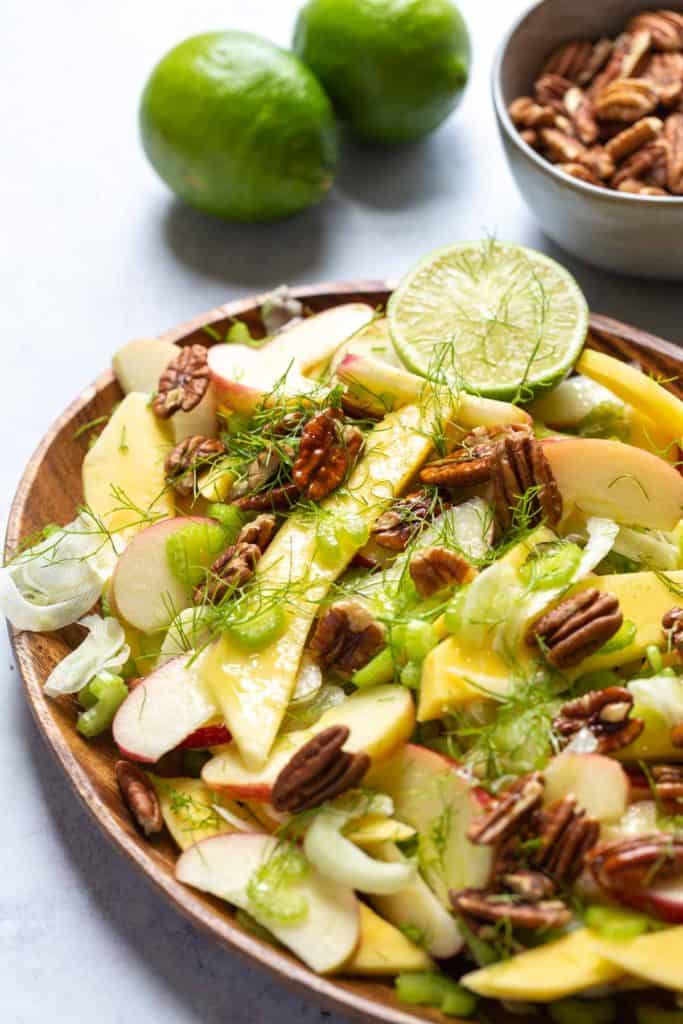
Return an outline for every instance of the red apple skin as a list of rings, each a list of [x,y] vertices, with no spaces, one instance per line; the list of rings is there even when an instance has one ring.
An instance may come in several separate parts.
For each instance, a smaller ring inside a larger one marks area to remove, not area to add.
[[[216,746],[222,745],[230,742],[232,738],[230,733],[225,725],[221,724],[202,726],[196,730],[187,737],[176,749],[184,750],[187,749],[207,749]]]
[[[153,759],[145,757],[127,750],[117,743],[117,748],[122,758],[140,764],[156,764],[157,762]]]
[[[678,889],[659,890],[655,887],[648,889],[644,888],[621,892],[619,897],[620,901],[633,909],[651,916],[670,924],[683,924],[683,880],[682,878]]]

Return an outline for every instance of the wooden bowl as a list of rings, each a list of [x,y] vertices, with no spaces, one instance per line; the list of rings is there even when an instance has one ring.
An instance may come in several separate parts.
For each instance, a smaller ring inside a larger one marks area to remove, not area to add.
[[[236,923],[227,904],[177,883],[173,872],[178,853],[170,838],[163,835],[149,842],[136,831],[121,801],[112,770],[117,753],[110,737],[87,742],[75,730],[76,710],[46,698],[41,686],[54,665],[68,652],[73,629],[50,634],[20,632],[10,627],[10,637],[31,709],[47,741],[77,793],[104,832],[183,914],[231,949],[262,965],[286,984],[309,992],[320,1002],[362,1019],[403,1024],[419,1021],[454,1021],[433,1010],[413,1009],[396,1001],[391,984],[384,981],[332,979],[315,975],[291,955],[251,935]],[[67,523],[82,500],[80,465],[87,449],[87,436],[74,436],[80,426],[109,413],[122,394],[111,371],[106,371],[67,408],[48,432],[26,467],[11,508],[5,551],[12,552],[20,540],[50,522]],[[629,361],[636,360],[649,372],[662,379],[678,378],[683,358],[676,346],[612,319],[593,315],[588,345]],[[210,326],[223,332],[236,316],[262,333],[259,310],[262,295],[222,306],[162,335],[167,340],[182,344],[200,342],[210,346],[211,338],[203,328]],[[299,287],[294,293],[314,312],[348,301],[366,301],[375,307],[387,301],[391,288],[385,281]],[[499,1020],[520,1020],[502,1012],[493,1014]],[[666,383],[667,387],[681,396],[679,383]]]

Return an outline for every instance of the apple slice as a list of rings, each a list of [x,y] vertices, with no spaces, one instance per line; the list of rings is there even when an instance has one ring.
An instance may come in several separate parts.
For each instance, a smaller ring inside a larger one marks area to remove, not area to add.
[[[401,891],[393,894],[371,896],[371,902],[386,919],[400,928],[413,929],[420,935],[425,949],[436,958],[445,959],[456,955],[464,945],[457,923],[437,898],[421,876],[417,873],[412,881]],[[392,841],[373,848],[373,853],[381,860],[402,863],[405,859],[399,849]]]
[[[452,420],[469,429],[478,426],[503,426],[510,423],[530,423],[531,419],[525,411],[509,403],[480,397],[462,392],[450,394],[444,389],[433,389],[421,377],[369,355],[351,352],[342,360],[337,368],[337,376],[346,386],[351,396],[379,415],[383,414],[389,409],[398,408],[411,403],[425,403],[430,393],[439,395],[439,401],[454,406]]]
[[[196,655],[192,652],[172,659],[156,669],[132,690],[118,709],[112,725],[113,737],[122,754],[132,760],[148,763],[155,763],[166,753],[175,748],[197,729],[215,717],[216,713],[215,703],[202,678],[202,667],[206,652]]]
[[[140,531],[127,546],[117,563],[112,582],[112,590],[116,607],[121,616],[133,626],[145,633],[152,633],[166,627],[178,613],[192,605],[191,589],[177,578],[171,571],[166,552],[166,542],[171,535],[193,523],[215,526],[214,520],[198,517],[176,517],[160,521]]]
[[[544,441],[543,448],[563,499],[564,519],[576,508],[584,514],[610,518],[620,523],[653,529],[672,530],[680,520],[683,507],[683,478],[671,465],[647,451],[612,440],[579,438]]]
[[[433,962],[427,953],[413,942],[404,934],[373,911],[366,904],[360,903],[360,940],[357,948],[352,957],[343,967],[343,973],[354,976],[393,976],[404,972],[427,971],[434,968]]]
[[[639,936],[627,941],[606,940],[595,937],[595,947],[600,956],[608,960],[619,969],[642,979],[648,983],[681,992],[681,964],[683,960],[683,927],[662,930]]]
[[[409,690],[391,684],[358,691],[343,704],[326,711],[312,728],[288,733],[277,740],[263,769],[250,770],[245,764],[235,743],[206,763],[202,772],[203,781],[211,788],[239,799],[269,801],[272,787],[280,771],[295,753],[317,733],[333,725],[346,725],[351,733],[344,748],[350,752],[366,751],[374,762],[388,757],[409,738],[414,727],[415,715],[412,697]]]
[[[387,320],[383,317],[372,320],[347,341],[338,348],[327,365],[332,374],[336,373],[337,368],[348,354],[368,356],[400,368],[402,365],[396,353],[389,333]]]
[[[85,456],[82,468],[84,501],[94,516],[98,517],[109,531],[130,534],[140,529],[141,520],[140,509],[152,515],[172,516],[174,512],[173,498],[166,486],[163,467],[164,457],[173,443],[168,426],[156,417],[148,405],[148,395],[135,392],[126,396],[112,414],[105,428]]]
[[[209,349],[208,362],[212,377],[212,387],[218,403],[236,412],[251,414],[260,403],[264,402],[277,384],[280,399],[284,394],[299,395],[315,389],[315,383],[303,377],[297,365],[285,350],[266,355],[269,345],[260,350],[239,344],[218,344]]]
[[[180,743],[178,749],[202,749],[206,750],[215,747],[227,744],[231,741],[231,736],[225,725],[221,723],[215,723],[202,726],[195,730]]]
[[[225,808],[236,821],[246,818],[244,830],[224,819],[212,806],[220,801],[199,779],[181,777],[173,778],[161,777],[148,773],[160,802],[163,819],[174,841],[183,850],[208,837],[240,831],[254,831],[255,820],[240,806],[231,802],[225,802]]]
[[[293,363],[302,374],[315,376],[316,368],[324,367],[340,346],[374,319],[375,311],[370,305],[363,303],[347,303],[308,317],[279,333],[261,351],[267,362],[273,359],[286,365]]]
[[[615,823],[626,813],[630,795],[630,787],[628,777],[620,764],[611,758],[597,754],[583,754],[567,752],[552,758],[544,770],[545,784],[544,804],[549,805],[567,796],[574,796],[579,806],[602,823]]]
[[[470,821],[480,813],[484,797],[458,768],[455,762],[428,748],[408,743],[394,758],[371,769],[364,782],[367,786],[389,795],[394,803],[394,813],[397,819],[405,821],[420,833],[420,867],[426,880],[442,904],[450,908],[449,891],[484,887],[489,881],[493,860],[491,848],[471,844],[465,835]]]
[[[313,970],[319,973],[328,973],[339,968],[352,956],[360,938],[360,913],[358,900],[352,890],[336,885],[323,877],[310,865],[304,877],[291,882],[289,888],[306,901],[307,913],[299,923],[283,924],[274,917],[262,913],[249,899],[249,884],[256,872],[265,865],[278,846],[278,840],[268,835],[248,834],[233,834],[206,839],[184,852],[176,864],[176,876],[179,881],[219,897],[250,914]]]
[[[180,350],[175,344],[156,338],[151,339],[135,339],[122,346],[115,354],[112,360],[113,370],[124,393],[142,392],[148,395],[156,391],[161,374],[171,360],[177,356]]]

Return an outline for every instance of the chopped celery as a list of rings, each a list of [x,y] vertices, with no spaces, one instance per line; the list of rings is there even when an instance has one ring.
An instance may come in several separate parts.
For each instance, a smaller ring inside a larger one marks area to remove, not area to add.
[[[228,343],[242,344],[247,346],[256,344],[260,346],[260,340],[253,338],[246,323],[236,320],[231,325],[227,331],[225,337],[225,342]]]
[[[373,686],[391,682],[394,677],[396,664],[393,652],[389,646],[381,651],[364,666],[353,674],[351,681],[355,686],[360,688]]]
[[[540,545],[530,554],[519,570],[520,577],[530,591],[549,589],[566,585],[572,580],[582,557],[582,552],[578,545],[571,542],[559,541]]]
[[[568,998],[550,1004],[548,1009],[551,1019],[558,1024],[612,1024],[616,1019],[617,1006],[613,1000],[605,999],[596,999],[584,1000]]]
[[[84,736],[88,738],[94,738],[110,727],[116,712],[123,701],[129,694],[128,688],[120,676],[104,674],[96,677],[85,687],[79,692],[79,701],[85,709],[79,716],[77,722],[77,729]]]
[[[415,690],[419,688],[421,682],[422,668],[420,663],[415,661],[410,661],[401,669],[400,676],[400,681],[402,685]]]
[[[455,633],[461,628],[463,621],[463,614],[466,596],[469,584],[456,591],[446,609],[444,615],[444,624],[449,633]]]
[[[477,1003],[476,996],[444,975],[433,972],[400,973],[395,980],[395,987],[398,998],[403,1002],[415,1005],[432,1006],[449,1015],[467,1017],[474,1013]]]
[[[369,526],[361,516],[346,516],[340,520],[338,528],[344,538],[348,539],[354,546],[361,547],[366,544],[369,538]]]
[[[403,647],[407,656],[410,661],[419,662],[423,660],[432,648],[438,644],[439,636],[433,624],[419,619],[411,619],[404,624],[403,639]]]
[[[237,643],[250,650],[260,650],[270,645],[281,635],[285,628],[287,619],[284,609],[279,605],[275,605],[242,622],[232,623],[227,630]]]
[[[656,645],[652,644],[647,647],[645,652],[646,658],[650,667],[655,674],[659,674],[664,667],[661,649]]]
[[[587,673],[581,676],[575,681],[572,692],[574,696],[581,696],[591,691],[603,689],[610,687],[623,685],[623,681],[614,670],[604,669]]]
[[[339,558],[341,551],[341,547],[340,540],[334,520],[330,517],[324,517],[317,523],[316,538],[318,555],[325,564],[332,564]]]
[[[617,632],[596,653],[600,655],[619,651],[629,646],[635,639],[637,632],[636,624],[630,620],[625,620]]]
[[[234,505],[230,505],[221,503],[211,503],[207,509],[207,515],[211,518],[217,520],[220,524],[224,532],[224,541],[226,545],[234,543],[242,527],[245,523],[247,518],[244,512]]]
[[[627,940],[647,932],[652,922],[646,915],[620,908],[600,905],[594,905],[587,908],[584,915],[585,925],[607,939]]]
[[[208,569],[217,556],[226,547],[226,540],[223,528],[215,523],[192,522],[171,534],[166,541],[166,556],[171,571],[176,578],[188,586],[193,587],[202,582]]]
[[[662,1007],[651,1005],[637,1006],[635,1012],[637,1024],[683,1024],[683,1010],[666,1009]]]

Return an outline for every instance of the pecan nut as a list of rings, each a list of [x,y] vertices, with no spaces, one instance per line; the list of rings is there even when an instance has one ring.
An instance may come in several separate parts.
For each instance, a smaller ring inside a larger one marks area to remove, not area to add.
[[[538,845],[531,855],[531,863],[538,869],[546,873],[559,885],[570,885],[577,879],[583,869],[588,852],[593,848],[599,839],[600,829],[599,822],[577,806],[574,796],[566,796],[541,812],[537,826],[538,836]]]
[[[562,171],[570,176],[590,184],[598,186],[601,184],[601,179],[596,175],[587,167],[579,163],[561,163],[556,165],[558,169]]]
[[[586,154],[586,149],[580,141],[565,132],[553,127],[540,130],[540,138],[547,156],[552,162],[561,163],[568,163],[581,162]]]
[[[279,812],[299,813],[308,810],[336,797],[359,784],[370,767],[370,759],[367,753],[349,753],[342,749],[349,737],[350,731],[347,726],[335,725],[323,730],[297,751],[280,772],[273,786],[271,800],[274,809]]]
[[[490,922],[507,921],[513,928],[534,929],[562,927],[570,922],[572,915],[566,905],[560,900],[548,900],[532,901],[506,893],[500,893],[474,889],[466,889],[459,892],[450,892],[451,903],[456,912],[474,920]]]
[[[443,547],[429,546],[415,553],[409,561],[409,573],[417,592],[421,598],[427,598],[448,588],[470,582],[476,574],[474,567],[463,557],[455,552]]]
[[[658,137],[663,127],[663,122],[659,118],[651,116],[643,118],[621,131],[606,143],[605,150],[615,162],[619,162],[650,143]]]
[[[279,452],[273,447],[267,445],[247,466],[242,477],[233,485],[230,496],[233,500],[259,493],[275,478],[282,466],[282,458]]]
[[[556,111],[553,107],[540,105],[531,97],[523,96],[512,102],[508,108],[508,112],[513,123],[519,128],[531,129],[541,126],[552,126],[555,122]]]
[[[632,17],[627,26],[627,32],[649,32],[652,48],[663,51],[674,51],[683,49],[683,14],[673,11],[659,10],[657,11],[645,11]]]
[[[363,435],[359,429],[343,423],[343,414],[340,409],[328,408],[314,416],[305,426],[302,434],[298,455],[292,467],[292,479],[304,496],[314,501],[320,501],[334,490],[343,482],[354,463],[363,445]]]
[[[676,195],[683,195],[683,113],[677,113],[669,116],[665,122],[664,133],[666,142],[667,180],[669,191]]]
[[[660,53],[653,56],[641,76],[645,80],[651,84],[657,93],[661,104],[666,107],[673,107],[679,99],[683,91],[683,54],[677,53]]]
[[[385,643],[385,629],[360,602],[352,600],[344,600],[332,604],[320,614],[310,642],[311,651],[323,667],[332,669],[342,675],[350,675],[367,664],[381,649]]]
[[[483,815],[472,821],[467,831],[467,837],[474,845],[497,845],[517,832],[522,822],[528,819],[539,807],[543,798],[545,783],[540,773],[536,772],[519,780],[506,790],[494,803],[493,807]]]
[[[604,120],[624,122],[634,122],[654,111],[658,103],[658,94],[650,81],[644,79],[630,78],[620,78],[610,83],[595,99],[595,116],[600,120]]]
[[[115,774],[121,795],[135,823],[146,837],[161,832],[164,824],[159,799],[153,786],[145,772],[135,765],[124,760],[118,760],[115,765]]]
[[[195,603],[219,603],[227,596],[243,585],[253,576],[256,565],[261,555],[260,549],[254,544],[237,541],[226,549],[212,564],[205,582],[195,588],[193,596]]]
[[[657,798],[663,801],[675,800],[679,801],[683,799],[683,765],[662,764],[650,766],[651,784]]]
[[[591,145],[597,141],[599,134],[599,128],[594,113],[594,106],[592,100],[580,87],[574,86],[565,93],[564,103],[577,136],[584,145]]]
[[[593,43],[583,40],[573,40],[562,44],[551,54],[542,68],[541,75],[557,75],[574,82],[578,81],[579,77],[584,75],[593,62],[595,48]]]
[[[422,490],[407,495],[393,503],[391,507],[379,516],[371,530],[375,543],[384,548],[400,552],[404,550],[426,521],[431,518],[437,508],[442,511],[450,506],[445,502],[436,503],[433,496],[426,491]]]
[[[197,435],[186,438],[174,447],[165,460],[164,467],[166,478],[176,492],[182,495],[189,495],[193,490],[196,484],[196,475],[198,471],[215,463],[225,452],[225,448],[222,442],[217,439]]]
[[[653,883],[683,876],[683,839],[669,833],[655,833],[599,844],[588,854],[587,865],[597,885],[612,898],[627,905],[633,905],[657,917],[661,916],[661,904],[656,902],[648,903],[646,891]]]
[[[644,728],[642,720],[630,718],[633,705],[633,697],[629,690],[622,687],[615,686],[599,690],[592,691],[563,705],[553,723],[554,728],[559,737],[566,740],[584,728],[588,728],[598,741],[598,753],[607,754],[629,745],[638,737]]]
[[[534,623],[527,634],[527,642],[531,645],[541,642],[545,649],[548,661],[557,668],[564,668],[576,665],[603,646],[621,627],[623,619],[616,596],[591,588],[566,599]]]
[[[209,388],[210,374],[207,358],[208,354],[206,347],[198,344],[193,344],[182,349],[161,374],[156,395],[152,404],[153,411],[157,417],[164,419],[168,418],[178,411],[189,412],[197,406]]]
[[[534,95],[540,106],[549,106],[559,113],[565,113],[564,96],[574,83],[563,76],[553,73],[541,75],[534,85]]]
[[[299,499],[299,489],[295,483],[281,485],[236,499],[231,503],[244,512],[257,512],[287,509]]]
[[[277,526],[277,518],[272,514],[264,514],[259,515],[252,521],[244,525],[237,536],[236,542],[256,545],[259,549],[262,554],[271,541],[276,530]]]
[[[536,902],[550,898],[555,894],[556,886],[552,879],[542,872],[529,869],[521,868],[501,876],[501,881],[505,888],[519,896],[531,901]]]
[[[550,466],[540,443],[530,435],[517,434],[500,440],[496,445],[493,472],[493,494],[496,514],[502,528],[509,529],[520,509],[524,508],[531,524],[537,524],[544,518],[551,524],[558,523],[562,514],[562,499]]]

